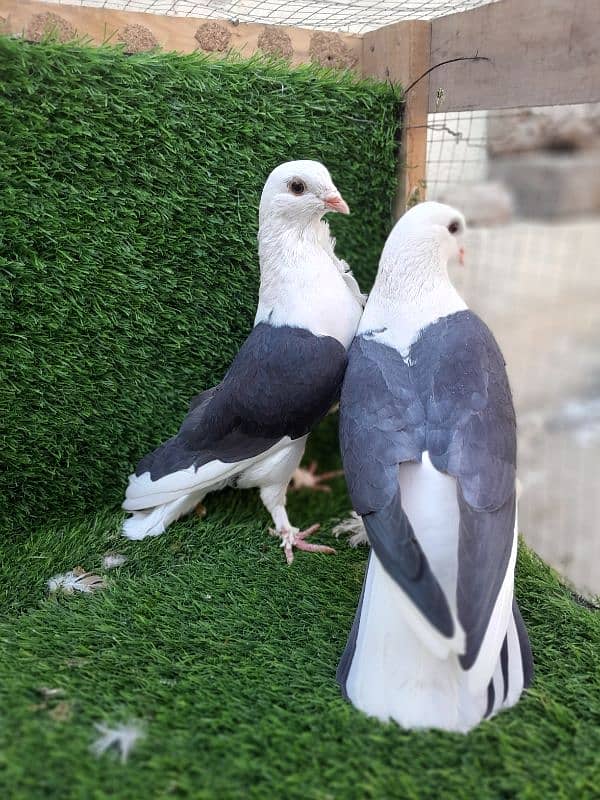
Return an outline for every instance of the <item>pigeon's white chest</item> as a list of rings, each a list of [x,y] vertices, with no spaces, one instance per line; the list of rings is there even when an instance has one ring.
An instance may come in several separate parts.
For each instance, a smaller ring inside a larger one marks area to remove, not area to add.
[[[314,334],[320,336],[330,336],[338,340],[345,348],[349,347],[355,335],[362,313],[362,307],[340,276],[340,280],[324,285],[319,292],[311,292],[307,298],[303,314],[304,326]]]
[[[291,280],[284,286],[279,286],[276,297],[271,298],[268,292],[264,292],[257,310],[256,323],[263,322],[278,326],[287,325],[306,329],[317,336],[329,336],[335,338],[347,349],[354,338],[362,313],[362,306],[347,284],[339,270],[332,264],[328,264],[325,268],[311,275],[304,273],[301,280]]]

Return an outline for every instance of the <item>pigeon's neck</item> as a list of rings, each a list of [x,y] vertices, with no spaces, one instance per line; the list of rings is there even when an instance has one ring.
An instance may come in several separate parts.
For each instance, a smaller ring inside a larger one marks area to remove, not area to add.
[[[468,308],[452,284],[448,274],[447,261],[442,255],[436,242],[406,242],[400,248],[394,247],[394,254],[387,254],[384,249],[376,281],[367,303],[358,332],[379,331],[378,340],[391,345],[404,354],[426,326],[445,316]]]
[[[274,226],[262,225],[259,232],[259,254],[261,273],[258,305],[255,323],[266,322],[277,326],[288,325],[305,328],[315,334],[333,336],[347,348],[355,333],[361,313],[361,305],[355,294],[349,289],[335,258],[332,242],[325,224],[319,220],[304,227],[283,228]]]
[[[322,251],[319,235],[320,220],[308,223],[304,226],[285,226],[274,221],[268,221],[261,225],[258,235],[258,247],[261,275],[261,291],[264,284],[268,285],[283,280],[303,279],[303,275],[307,276],[307,270],[302,270],[298,267],[309,259],[308,268],[319,257]]]

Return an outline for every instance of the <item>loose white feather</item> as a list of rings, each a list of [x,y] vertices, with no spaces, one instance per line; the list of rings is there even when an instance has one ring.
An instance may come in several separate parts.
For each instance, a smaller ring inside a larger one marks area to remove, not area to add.
[[[106,584],[103,578],[97,575],[87,572],[80,568],[77,568],[62,574],[58,574],[49,579],[47,583],[48,589],[50,593],[54,593],[61,592],[67,594],[72,594],[76,592],[87,593],[91,593],[105,588]]]
[[[120,755],[121,762],[125,763],[139,740],[146,735],[141,725],[137,721],[132,721],[112,728],[102,724],[95,724],[95,728],[100,734],[96,741],[92,744],[90,749],[95,755],[99,756],[103,754],[108,750],[112,748],[116,749]]]

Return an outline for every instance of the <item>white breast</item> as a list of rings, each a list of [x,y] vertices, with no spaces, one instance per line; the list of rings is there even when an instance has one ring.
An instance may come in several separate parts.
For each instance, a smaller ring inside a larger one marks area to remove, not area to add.
[[[362,305],[357,295],[338,268],[337,263],[322,247],[316,245],[312,247],[304,247],[302,251],[281,256],[275,269],[268,275],[264,269],[255,323],[264,322],[277,326],[288,325],[304,328],[319,336],[330,336],[336,338],[345,348],[349,347],[356,332],[362,312]]]
[[[281,324],[297,325],[306,328],[316,335],[335,337],[346,349],[350,346],[356,332],[362,312],[362,307],[348,288],[342,276],[338,273],[328,276],[319,286],[305,292],[301,297],[291,298],[287,307],[280,315]]]

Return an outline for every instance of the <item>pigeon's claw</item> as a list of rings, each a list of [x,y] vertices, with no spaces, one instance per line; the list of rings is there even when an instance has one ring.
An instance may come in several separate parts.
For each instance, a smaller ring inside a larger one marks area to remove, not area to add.
[[[281,538],[281,546],[284,550],[285,555],[288,565],[293,564],[294,556],[293,548],[309,552],[317,552],[329,554],[335,554],[335,549],[325,545],[316,544],[304,541],[306,538],[314,533],[320,528],[320,524],[315,524],[302,531],[295,528],[288,528],[277,531],[271,530],[272,534]]]
[[[353,548],[364,544],[368,544],[368,539],[365,527],[361,517],[356,512],[351,511],[349,517],[335,525],[332,531],[336,538],[343,534],[350,534],[348,541],[349,546]]]
[[[297,468],[293,474],[290,485],[291,490],[307,489],[329,493],[331,492],[331,486],[324,485],[324,481],[343,475],[343,470],[335,470],[319,474],[317,472],[318,465],[316,461],[312,461],[308,468]]]

